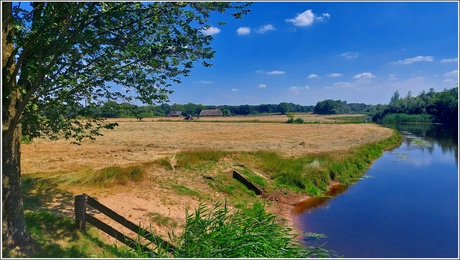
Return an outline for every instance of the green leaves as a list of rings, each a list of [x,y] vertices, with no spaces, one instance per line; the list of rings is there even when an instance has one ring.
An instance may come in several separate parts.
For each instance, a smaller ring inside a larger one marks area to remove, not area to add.
[[[230,210],[225,203],[217,202],[213,205],[209,206],[202,204],[192,213],[186,213],[186,223],[183,231],[181,235],[171,235],[172,239],[177,245],[177,249],[174,253],[174,257],[183,258],[288,258],[311,257],[331,257],[330,252],[322,248],[310,246],[308,249],[299,244],[290,228],[286,227],[281,219],[277,219],[275,215],[266,212],[263,206],[259,204],[255,204],[253,208],[246,209],[245,211],[236,211]]]
[[[18,112],[23,115],[24,133],[33,132],[31,136],[50,135],[54,138],[62,134],[66,137],[76,137],[78,141],[83,136],[90,137],[93,132],[86,132],[75,126],[75,115],[77,111],[107,100],[130,101],[133,97],[145,103],[166,101],[171,92],[170,87],[181,82],[181,77],[189,75],[196,61],[207,67],[212,65],[206,61],[213,58],[214,52],[209,46],[213,38],[200,33],[201,29],[210,26],[209,18],[212,13],[224,13],[229,10],[237,17],[247,13],[249,4],[224,2],[71,2],[41,2],[32,4],[33,11],[29,12],[19,6],[26,3],[15,4],[12,24],[14,48],[9,57],[17,63],[10,65],[18,69],[12,74],[4,77],[4,93],[10,93],[12,88],[20,88],[22,94],[20,98],[22,102],[35,104],[33,110],[26,106]],[[122,87],[129,88],[131,97],[117,90]],[[90,102],[83,103],[88,97],[92,97]],[[95,115],[87,114],[88,119]]]

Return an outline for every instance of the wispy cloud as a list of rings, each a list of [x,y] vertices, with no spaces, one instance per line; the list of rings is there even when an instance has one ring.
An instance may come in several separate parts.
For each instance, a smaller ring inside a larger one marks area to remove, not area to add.
[[[289,89],[289,91],[292,91],[297,92],[303,90],[309,90],[310,88],[310,86],[306,85],[308,86],[301,87],[295,86],[291,86]]]
[[[276,29],[272,24],[269,24],[259,27],[255,30],[257,32],[255,33],[263,34],[269,31],[276,30]]]
[[[268,86],[265,84],[259,84],[258,87],[261,88],[265,88]]]
[[[389,81],[395,81],[399,79],[395,76],[397,75],[391,74],[390,74],[388,78]]]
[[[332,85],[336,88],[349,88],[354,86],[355,85],[349,82],[345,82],[341,81],[343,82],[337,82]]]
[[[403,60],[400,60],[396,62],[392,62],[395,64],[402,64],[406,65],[411,64],[417,62],[432,62],[434,60],[433,57],[434,56],[418,56],[411,58],[407,58]]]
[[[221,30],[218,28],[212,26],[208,28],[200,31],[202,32],[202,33],[206,35],[212,35],[220,33]]]
[[[237,34],[240,35],[249,35],[251,33],[251,29],[248,27],[239,27],[237,30]]]
[[[356,79],[368,78],[368,79],[376,77],[371,73],[367,72],[363,72],[365,73],[358,74],[352,77]]]
[[[270,75],[281,75],[286,73],[283,71],[275,70],[273,71],[268,72],[265,74]]]
[[[311,74],[306,78],[309,79],[318,78],[318,75],[316,74]]]
[[[214,81],[202,80],[199,82],[202,84],[212,84],[213,82]]]
[[[330,19],[330,17],[331,17],[329,13],[324,13],[320,16],[315,16],[315,19],[321,22],[325,20],[326,19]]]
[[[318,16],[313,13],[311,9],[304,11],[303,13],[297,14],[294,18],[290,19],[285,19],[285,21],[293,23],[296,26],[304,27],[312,25],[315,20],[319,21],[323,21],[325,19],[330,19],[330,14],[326,13],[321,14],[323,15]]]
[[[454,70],[450,72],[444,74],[444,76],[448,77],[453,76],[458,76],[458,70]]]
[[[458,58],[454,58],[450,59],[441,59],[442,64],[443,63],[458,62]]]
[[[340,56],[346,59],[354,59],[358,57],[359,55],[359,53],[357,52],[346,52],[341,54],[340,55]]]
[[[237,88],[232,88],[231,90],[232,92],[236,92],[240,90]]]
[[[339,73],[332,73],[327,75],[330,77],[340,77],[344,75],[340,73]]]

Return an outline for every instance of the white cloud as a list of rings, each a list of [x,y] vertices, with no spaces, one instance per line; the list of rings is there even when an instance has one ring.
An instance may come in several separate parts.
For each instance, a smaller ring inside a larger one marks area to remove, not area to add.
[[[316,74],[311,74],[306,78],[311,79],[316,78],[319,76]]]
[[[340,77],[344,75],[340,73],[339,73],[332,73],[327,76],[332,77]]]
[[[291,19],[285,19],[285,21],[290,22],[292,22],[295,26],[299,26],[304,27],[312,25],[312,24],[315,20],[320,21],[320,22],[325,20],[326,19],[330,19],[330,14],[326,13],[324,13],[320,16],[316,16],[312,11],[310,8],[309,10],[302,12],[304,13],[297,14],[297,16]]]
[[[221,30],[218,28],[212,26],[208,28],[200,31],[202,32],[202,33],[206,35],[212,35],[220,33]]]
[[[433,60],[433,56],[418,56],[411,58],[407,58],[403,60],[400,60],[396,62],[392,62],[398,64],[402,64],[406,65],[411,64],[417,62],[423,62],[421,61],[432,62]]]
[[[268,86],[265,84],[259,84],[258,87],[261,88],[265,88]]]
[[[346,59],[353,59],[358,57],[359,56],[358,54],[360,53],[356,52],[346,52],[339,55],[343,57]]]
[[[283,71],[274,70],[276,71],[272,71],[265,73],[268,75],[280,75],[285,74],[285,72]]]
[[[316,16],[315,19],[321,22],[325,20],[326,19],[330,19],[330,17],[331,17],[329,13],[323,13],[322,16]]]
[[[255,73],[265,73],[265,71],[260,69],[255,71],[257,72]]]
[[[356,79],[367,78],[372,78],[376,77],[371,73],[367,72],[359,74],[358,74],[354,76],[352,77]]]
[[[458,58],[453,58],[451,59],[441,59],[441,62],[444,63],[454,62],[458,62]]]
[[[287,19],[284,21],[291,22],[296,26],[309,26],[314,22],[315,16],[311,9],[308,10],[298,15],[295,18],[291,19]]]
[[[295,86],[291,86],[289,89],[289,91],[293,91],[297,92],[303,90],[309,90],[310,88],[310,86],[306,85],[308,86],[301,87]]]
[[[236,92],[240,90],[237,88],[232,88],[231,90],[232,92]]]
[[[450,72],[444,74],[444,76],[448,77],[453,76],[458,76],[458,70],[454,70]]]
[[[237,30],[237,34],[240,35],[246,35],[250,34],[251,30],[249,27],[239,27]]]
[[[256,29],[256,33],[260,33],[261,34],[265,33],[269,31],[276,30],[276,29],[273,25],[269,24],[262,26]]]

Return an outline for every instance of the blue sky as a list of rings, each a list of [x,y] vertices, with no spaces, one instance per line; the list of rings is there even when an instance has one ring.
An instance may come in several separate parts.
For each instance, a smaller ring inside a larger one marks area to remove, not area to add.
[[[173,86],[174,93],[170,97],[170,103],[184,104],[189,102],[206,105],[277,104],[281,102],[290,102],[303,105],[313,105],[325,99],[340,99],[349,103],[386,104],[397,89],[403,97],[411,90],[412,96],[430,88],[439,91],[456,87],[458,80],[458,2],[256,2],[250,7],[251,12],[242,19],[236,20],[224,15],[212,17],[215,27],[205,32],[214,36],[212,46],[217,52],[211,62],[215,66],[207,68],[197,64],[189,77],[183,78],[182,84]],[[223,19],[228,23],[222,26],[216,24]]]

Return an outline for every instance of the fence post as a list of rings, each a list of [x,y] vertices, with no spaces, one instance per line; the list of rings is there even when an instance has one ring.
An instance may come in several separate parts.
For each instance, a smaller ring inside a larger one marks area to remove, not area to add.
[[[86,230],[86,213],[87,199],[87,195],[85,194],[81,194],[83,195],[79,195],[75,196],[75,215],[76,225],[78,229],[79,230],[83,232],[87,231]]]

